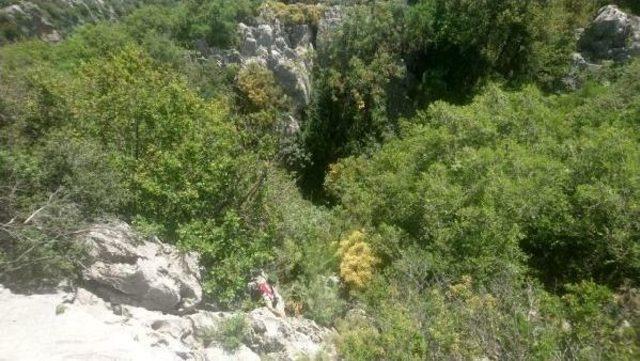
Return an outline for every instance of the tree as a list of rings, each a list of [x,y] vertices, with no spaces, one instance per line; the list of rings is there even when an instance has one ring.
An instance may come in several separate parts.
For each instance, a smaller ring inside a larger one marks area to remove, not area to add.
[[[178,224],[199,218],[214,217],[239,201],[255,175],[240,170],[249,166],[250,159],[241,149],[237,132],[230,122],[225,104],[203,101],[176,76],[154,64],[152,60],[138,49],[131,47],[109,58],[93,60],[82,68],[73,107],[76,125],[85,134],[100,141],[106,149],[117,152],[118,162],[126,176],[133,195],[129,211],[132,215],[140,215],[165,225],[168,230],[175,230]]]

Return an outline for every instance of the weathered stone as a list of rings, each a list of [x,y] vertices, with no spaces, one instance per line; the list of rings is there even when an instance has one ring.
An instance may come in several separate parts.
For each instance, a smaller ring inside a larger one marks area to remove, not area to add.
[[[640,55],[640,17],[625,13],[614,5],[609,5],[600,9],[595,19],[580,35],[578,46],[580,53],[590,62],[600,62],[604,60],[625,61],[631,57]]]
[[[101,295],[112,302],[131,304],[165,312],[180,313],[193,310],[202,300],[202,291],[197,257],[194,253],[183,254],[173,247],[162,243],[142,240],[126,223],[115,223],[94,225],[83,239],[94,261],[83,272],[84,279]]]
[[[313,359],[323,352],[330,357],[336,352],[330,347],[328,340],[333,331],[318,326],[315,322],[305,319],[290,317],[284,319],[276,316],[266,308],[260,308],[250,312],[247,316],[253,331],[253,343],[250,347],[259,354],[278,360],[293,360],[304,358]]]
[[[324,15],[320,20],[318,24],[318,28],[316,40],[316,48],[319,49],[327,45],[331,38],[333,31],[340,26],[344,19],[344,11],[343,6],[338,5],[334,5],[329,7],[325,10]]]
[[[227,314],[219,312],[200,311],[191,315],[187,316],[187,318],[191,323],[194,330],[194,335],[201,339],[206,338],[208,333],[212,330],[217,329],[222,321],[226,318]]]
[[[294,105],[298,110],[309,104],[310,100],[310,75],[313,64],[311,54],[313,50],[311,29],[307,25],[285,26],[277,18],[265,17],[258,17],[259,25],[251,26],[240,23],[238,30],[242,41],[238,48],[240,53],[240,63],[244,65],[256,62],[264,65],[273,71],[276,79],[285,92],[293,101]]]
[[[259,361],[261,360],[260,356],[255,353],[245,345],[242,345],[238,350],[232,351],[227,351],[219,347],[212,347],[205,349],[204,354],[205,352],[206,361]]]
[[[234,350],[226,350],[210,337],[224,320],[238,314],[236,313],[201,311],[187,316],[171,315],[134,306],[110,304],[87,289],[79,288],[74,292],[59,291],[47,294],[27,295],[15,294],[0,285],[0,305],[4,316],[0,317],[0,328],[3,332],[0,342],[0,360],[184,360],[188,361],[233,360],[249,361],[263,358],[290,361],[301,359],[314,359],[322,353],[330,359],[336,359],[335,351],[330,345],[329,337],[333,331],[320,327],[313,322],[305,319],[276,317],[266,308],[257,309],[245,315],[253,333],[251,342]],[[203,344],[203,336],[207,336],[210,342]]]
[[[330,359],[337,359],[328,338],[332,331],[318,326],[312,321],[294,318],[278,318],[264,307],[248,313],[215,312],[195,309],[202,297],[199,280],[197,256],[190,254],[182,254],[173,247],[155,240],[144,240],[122,221],[93,225],[79,240],[86,244],[93,261],[85,268],[84,275],[90,288],[73,288],[69,282],[48,294],[28,295],[16,294],[0,286],[0,307],[4,316],[0,317],[0,360],[178,360],[189,361],[232,360],[253,361],[266,357],[270,359],[291,361],[303,358],[314,358],[325,350]],[[249,339],[236,350],[225,350],[214,337],[224,321],[239,314],[245,316],[251,330]],[[187,310],[193,311],[187,315],[178,315]]]
[[[575,34],[579,52],[572,54],[571,59],[571,65],[569,70],[562,80],[565,89],[575,90],[581,87],[590,74],[597,72],[611,64],[625,62],[632,58],[640,55],[640,17],[625,13],[613,4],[600,8],[596,17],[586,28],[576,29]]]
[[[284,133],[290,135],[297,133],[300,128],[298,119],[300,119],[304,110],[311,103],[312,83],[311,76],[315,51],[314,44],[317,38],[319,45],[321,39],[327,40],[333,30],[342,20],[342,9],[338,6],[327,7],[325,15],[317,25],[318,38],[310,24],[285,24],[267,9],[263,8],[261,14],[255,19],[256,25],[250,25],[242,23],[238,25],[238,33],[241,41],[236,50],[207,49],[200,46],[200,51],[217,60],[220,65],[237,64],[244,66],[253,63],[258,63],[266,67],[273,72],[276,80],[288,97],[292,100],[293,106],[289,115],[285,119],[281,127]]]
[[[0,320],[0,328],[2,332],[0,339],[0,360],[14,361],[21,360],[144,360],[174,361],[178,360],[199,361],[204,360],[204,356],[198,357],[198,345],[188,345],[170,335],[175,329],[165,334],[165,329],[155,331],[147,325],[162,319],[167,324],[180,323],[179,316],[166,315],[132,307],[129,310],[134,316],[123,316],[114,314],[107,303],[87,290],[79,289],[74,302],[67,302],[70,294],[61,292],[46,294],[25,295],[15,294],[0,285],[0,307],[3,311]]]

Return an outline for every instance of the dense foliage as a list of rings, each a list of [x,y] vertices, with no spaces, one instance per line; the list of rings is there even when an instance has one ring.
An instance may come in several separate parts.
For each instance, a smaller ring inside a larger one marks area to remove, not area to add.
[[[296,136],[285,136],[280,129],[291,105],[274,73],[264,64],[225,66],[205,54],[209,47],[234,47],[238,21],[253,23],[260,13],[279,19],[287,28],[307,24],[317,35],[323,14],[333,2],[190,0],[149,2],[116,21],[87,24],[71,31],[72,18],[65,27],[70,36],[56,45],[17,36],[0,48],[0,282],[11,287],[30,287],[76,277],[86,255],[74,240],[91,223],[118,217],[132,223],[139,231],[200,253],[207,300],[227,310],[253,306],[245,285],[253,269],[263,268],[278,278],[289,310],[338,329],[337,351],[345,360],[538,359],[634,360],[640,353],[640,129],[640,62],[603,66],[576,92],[562,87],[576,44],[574,30],[588,23],[603,0],[491,0],[343,1],[340,21],[315,41],[312,100]],[[246,338],[245,319],[233,318],[216,337],[232,349]],[[623,8],[638,11],[634,1],[619,1]]]
[[[585,25],[604,1],[560,0],[486,0],[482,1],[424,0],[413,1],[411,7],[399,0],[386,1],[356,2],[345,10],[345,19],[327,44],[319,42],[314,102],[305,134],[306,147],[311,151],[312,163],[304,168],[303,189],[311,192],[319,187],[329,164],[342,157],[368,151],[398,132],[397,119],[401,116],[410,116],[424,104],[439,99],[457,103],[468,102],[487,82],[498,81],[512,88],[533,82],[546,91],[562,90],[562,79],[569,71],[571,55],[576,49],[575,29]]]

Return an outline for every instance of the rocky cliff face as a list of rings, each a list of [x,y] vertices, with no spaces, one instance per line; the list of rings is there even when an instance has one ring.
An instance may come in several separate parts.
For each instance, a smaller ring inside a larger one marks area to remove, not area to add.
[[[577,45],[578,51],[572,55],[572,64],[570,72],[564,79],[565,86],[570,89],[576,89],[580,87],[583,81],[582,79],[585,74],[597,72],[605,62],[622,63],[640,55],[640,17],[626,13],[613,4],[601,8],[592,22],[586,28],[577,30]]]
[[[311,92],[311,73],[313,65],[313,34],[310,25],[306,24],[285,25],[275,17],[263,13],[255,27],[240,23],[238,31],[242,40],[238,50],[240,64],[247,64],[255,61],[265,66],[273,72],[277,80],[285,92],[293,100],[296,112],[309,105]]]
[[[604,60],[625,61],[633,57],[640,55],[640,17],[625,13],[614,5],[608,5],[599,10],[597,16],[594,20],[586,29],[582,30],[578,44],[578,48],[580,52],[587,61],[597,63]]]
[[[54,42],[60,41],[65,33],[75,26],[87,23],[103,20],[113,20],[132,10],[137,6],[148,1],[144,0],[13,0],[10,5],[0,8],[0,44],[21,38],[38,37],[45,41]]]
[[[181,254],[173,247],[154,240],[143,239],[122,222],[95,225],[77,241],[87,244],[92,259],[83,272],[85,283],[77,287],[61,286],[56,289],[36,294],[18,294],[0,286],[0,307],[3,311],[0,317],[0,360],[177,360],[210,361],[238,360],[257,361],[265,357],[274,360],[295,360],[301,358],[313,358],[321,354],[331,358],[336,358],[329,342],[332,331],[305,319],[277,317],[264,307],[245,314],[212,311],[203,309],[197,254]],[[247,327],[240,346],[234,349],[225,348],[217,338],[213,337],[228,320],[239,315],[245,318]]]
[[[223,66],[237,64],[244,67],[252,63],[258,63],[272,71],[278,83],[286,94],[291,98],[293,104],[290,121],[284,128],[290,134],[299,131],[299,121],[305,108],[310,104],[312,91],[312,73],[314,62],[315,50],[329,39],[331,33],[339,24],[342,18],[342,10],[340,6],[329,6],[319,5],[320,16],[316,23],[290,23],[280,17],[271,9],[267,7],[261,8],[260,13],[253,24],[239,23],[238,32],[240,42],[236,49],[227,49],[208,48],[205,44],[201,44],[200,51],[208,56],[215,58]]]

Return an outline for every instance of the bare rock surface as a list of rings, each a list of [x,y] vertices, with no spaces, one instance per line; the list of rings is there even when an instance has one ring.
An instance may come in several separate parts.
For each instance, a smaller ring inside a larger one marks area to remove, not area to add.
[[[257,63],[262,65],[273,72],[276,80],[285,93],[292,101],[293,106],[290,114],[282,128],[286,134],[296,134],[300,128],[299,121],[305,108],[310,104],[311,100],[313,80],[312,75],[316,48],[327,43],[333,30],[342,22],[343,15],[341,6],[324,6],[323,16],[319,19],[317,24],[310,24],[302,23],[288,24],[279,18],[267,8],[262,8],[258,17],[254,19],[254,23],[240,23],[237,30],[240,43],[235,49],[225,49],[209,48],[202,42],[199,47],[201,52],[215,59],[223,66],[234,64],[244,67],[252,63]]]
[[[0,317],[0,328],[2,332],[0,339],[0,361],[79,360],[135,360],[240,361],[258,361],[265,357],[272,360],[292,361],[307,357],[312,359],[321,354],[335,360],[335,352],[330,344],[331,330],[317,326],[314,322],[304,319],[291,318],[281,319],[272,314],[265,308],[257,309],[245,315],[250,328],[250,341],[234,350],[226,350],[215,341],[204,343],[204,332],[213,332],[227,319],[236,313],[202,311],[186,316],[171,315],[138,307],[109,303],[86,289],[80,288],[72,292],[60,290],[51,293],[27,295],[16,294],[0,285],[0,306],[4,310]]]
[[[197,255],[193,253],[183,254],[174,247],[157,241],[142,240],[126,223],[94,224],[82,241],[89,247],[89,252],[94,260],[83,272],[83,276],[96,290],[101,295],[110,301],[141,306],[151,310],[176,313],[191,312],[202,300],[202,289],[200,283],[200,273]]]
[[[3,311],[0,317],[0,328],[2,332],[0,339],[0,360],[6,361],[27,360],[156,360],[180,360],[178,354],[167,345],[158,344],[158,340],[162,337],[161,333],[154,334],[152,329],[146,327],[143,321],[115,314],[103,300],[85,290],[80,290],[77,299],[72,303],[65,303],[73,296],[69,293],[61,292],[47,294],[21,295],[12,293],[8,290],[0,287],[0,306]],[[164,318],[172,316],[159,316]]]
[[[139,360],[226,361],[257,361],[263,359],[290,361],[302,359],[313,359],[320,354],[336,359],[331,343],[332,330],[320,327],[310,320],[295,318],[279,318],[263,307],[248,313],[216,312],[196,308],[202,299],[198,273],[199,266],[195,255],[181,254],[172,246],[142,239],[126,223],[114,222],[95,225],[80,239],[88,245],[95,262],[84,271],[90,288],[64,286],[38,294],[21,294],[0,286],[0,361],[81,360],[108,360],[112,361]],[[215,337],[226,319],[241,314],[249,326],[243,344],[233,350],[225,349]]]
[[[615,5],[608,5],[599,9],[595,18],[586,28],[577,29],[576,36],[578,52],[572,54],[571,68],[568,74],[564,77],[563,82],[566,88],[575,90],[582,86],[584,75],[600,71],[605,63],[622,63],[640,55],[640,17],[624,12]]]
[[[312,34],[309,25],[304,24],[285,26],[279,19],[265,16],[256,27],[240,23],[239,31],[242,42],[239,48],[241,62],[245,64],[257,62],[270,69],[283,89],[292,99],[297,107],[303,107],[309,104],[310,100],[311,85],[310,76],[313,64],[312,59],[313,48],[312,43]]]
[[[255,20],[255,24],[239,23],[238,28],[238,35],[240,42],[236,49],[227,50],[212,48],[201,48],[201,50],[217,60],[223,66],[234,64],[239,64],[242,68],[253,63],[257,63],[272,71],[276,80],[284,92],[292,101],[291,116],[283,126],[285,133],[290,134],[298,133],[299,127],[298,120],[304,108],[311,102],[311,74],[313,66],[313,33],[311,27],[307,24],[287,25],[264,9],[261,14]]]
[[[608,5],[600,9],[595,19],[582,33],[579,40],[578,47],[581,53],[588,61],[597,62],[604,60],[624,61],[634,56],[640,55],[640,17],[628,14],[621,10],[616,5]]]
[[[247,317],[252,329],[252,349],[274,360],[297,360],[304,356],[310,357],[321,354],[335,358],[334,351],[325,341],[329,340],[333,332],[328,329],[318,326],[315,322],[301,318],[288,318],[284,320],[276,316],[266,308],[259,308],[248,313]]]

